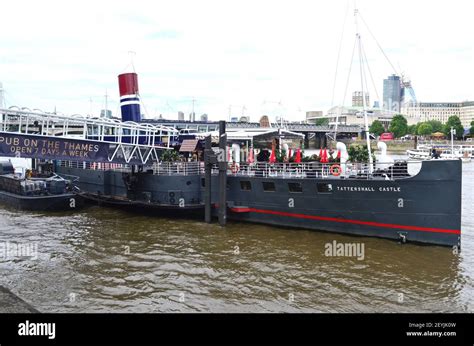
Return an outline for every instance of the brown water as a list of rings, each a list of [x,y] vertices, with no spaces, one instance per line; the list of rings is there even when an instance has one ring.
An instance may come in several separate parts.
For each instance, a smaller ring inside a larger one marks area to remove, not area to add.
[[[215,224],[208,225],[195,220],[181,220],[132,214],[112,209],[93,207],[76,214],[52,214],[19,212],[0,207],[0,244],[37,244],[37,257],[3,256],[0,248],[0,285],[6,286],[42,312],[474,312],[474,163],[464,165],[463,199],[462,252],[457,256],[449,248],[432,246],[403,245],[387,240],[336,235],[311,231],[282,229],[273,227],[231,222],[224,230]],[[325,257],[325,244],[335,241],[365,243],[365,256],[363,260],[352,257]]]

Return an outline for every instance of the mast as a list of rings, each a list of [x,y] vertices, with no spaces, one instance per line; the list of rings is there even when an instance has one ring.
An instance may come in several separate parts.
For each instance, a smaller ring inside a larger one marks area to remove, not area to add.
[[[356,28],[356,37],[358,45],[359,57],[360,72],[361,84],[362,99],[363,111],[365,126],[365,130],[367,147],[369,159],[369,173],[371,174],[373,171],[373,161],[370,143],[370,136],[368,122],[366,107],[365,101],[364,82],[363,59],[361,37],[359,30],[357,17],[358,15],[358,9],[355,7],[354,12]]]
[[[104,117],[106,117],[107,119],[108,111],[107,113],[108,107],[108,92],[106,88],[105,99],[105,108]]]

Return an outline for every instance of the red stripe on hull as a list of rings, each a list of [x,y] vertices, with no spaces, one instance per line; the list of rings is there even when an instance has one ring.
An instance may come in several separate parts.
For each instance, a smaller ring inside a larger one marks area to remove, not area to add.
[[[303,214],[284,212],[280,211],[268,210],[252,208],[231,208],[232,212],[241,213],[252,212],[257,213],[291,217],[305,219],[334,222],[356,224],[377,227],[418,231],[429,232],[444,233],[457,234],[461,234],[460,230],[443,229],[437,228],[414,226],[382,223],[376,222],[356,220],[328,217],[318,216]]]

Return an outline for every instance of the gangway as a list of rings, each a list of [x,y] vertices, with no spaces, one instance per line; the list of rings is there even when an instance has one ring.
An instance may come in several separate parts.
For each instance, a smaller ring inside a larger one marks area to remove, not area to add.
[[[79,115],[68,116],[16,107],[0,108],[0,156],[6,156],[98,162],[109,162],[133,164],[150,164],[154,161],[159,161],[159,151],[171,149],[170,145],[172,140],[179,133],[176,129],[162,125],[142,124],[129,121],[125,122],[115,119],[86,117]]]

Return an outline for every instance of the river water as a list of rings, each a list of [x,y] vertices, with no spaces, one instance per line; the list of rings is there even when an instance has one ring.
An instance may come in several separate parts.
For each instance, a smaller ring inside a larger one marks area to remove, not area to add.
[[[464,164],[463,181],[462,252],[455,254],[449,248],[433,246],[401,245],[392,241],[362,237],[355,237],[232,222],[224,229],[215,224],[210,225],[194,220],[183,220],[139,215],[107,208],[91,207],[78,213],[53,214],[20,212],[0,206],[0,284],[10,289],[42,312],[474,312],[474,163]],[[365,258],[325,256],[325,244],[334,242],[363,242]]]

